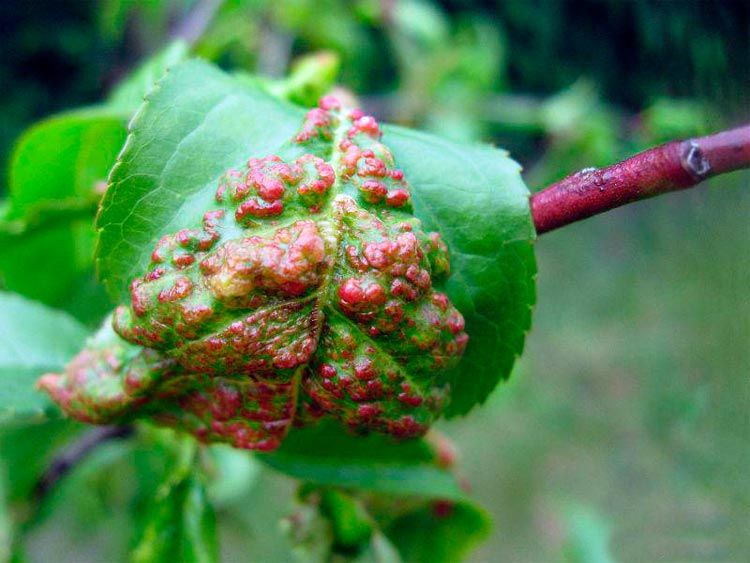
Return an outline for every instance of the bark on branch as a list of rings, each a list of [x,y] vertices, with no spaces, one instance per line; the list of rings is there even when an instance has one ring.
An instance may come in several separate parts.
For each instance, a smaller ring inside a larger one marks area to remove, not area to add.
[[[731,171],[750,167],[750,124],[708,136],[679,141],[673,141],[637,154],[619,163],[600,169],[584,169],[534,194],[531,198],[531,210],[537,233],[541,234],[626,204],[672,191],[693,187],[708,178]]]

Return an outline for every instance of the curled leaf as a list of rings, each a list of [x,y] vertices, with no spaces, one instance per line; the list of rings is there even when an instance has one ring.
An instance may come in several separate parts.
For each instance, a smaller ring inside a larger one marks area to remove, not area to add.
[[[293,423],[302,424],[328,415],[357,431],[377,431],[404,438],[422,435],[445,407],[450,387],[444,373],[458,363],[468,341],[462,316],[437,286],[450,276],[449,251],[437,232],[426,232],[412,213],[410,186],[381,138],[379,123],[359,110],[344,108],[337,99],[328,97],[307,114],[301,128],[274,156],[248,159],[243,166],[230,169],[218,180],[213,204],[205,212],[199,225],[162,237],[151,254],[150,266],[130,284],[130,304],[117,308],[112,327],[129,345],[107,338],[94,342],[69,365],[65,374],[45,376],[39,383],[70,415],[86,422],[105,423],[141,416],[187,430],[205,442],[226,442],[241,448],[268,450],[276,449]]]

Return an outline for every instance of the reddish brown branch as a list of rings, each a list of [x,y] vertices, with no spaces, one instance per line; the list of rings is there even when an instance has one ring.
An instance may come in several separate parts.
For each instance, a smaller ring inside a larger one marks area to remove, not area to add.
[[[750,124],[712,135],[681,141],[673,141],[635,155],[619,163],[600,169],[585,169],[562,180],[533,195],[531,199],[532,214],[537,232],[541,234],[626,204],[668,192],[692,187],[713,176],[743,168],[750,168]]]

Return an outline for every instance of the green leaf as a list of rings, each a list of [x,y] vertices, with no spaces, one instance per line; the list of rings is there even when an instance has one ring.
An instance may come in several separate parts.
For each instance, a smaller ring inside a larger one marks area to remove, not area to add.
[[[99,234],[97,253],[100,275],[111,294],[120,301],[126,301],[128,284],[145,270],[150,261],[151,250],[163,234],[175,231],[183,226],[197,224],[214,198],[217,180],[230,167],[247,159],[248,155],[268,155],[288,140],[298,127],[303,110],[279,102],[261,89],[252,89],[206,63],[191,61],[176,66],[146,97],[146,101],[134,118],[126,148],[111,173],[111,187],[105,196],[97,223]]]
[[[322,491],[320,509],[331,523],[334,537],[337,544],[346,548],[354,548],[368,541],[374,532],[374,524],[360,501],[352,496],[338,489],[328,489]]]
[[[475,546],[488,537],[491,527],[491,520],[484,510],[469,502],[463,501],[456,503],[436,503],[399,517],[385,530],[385,534],[396,547],[405,563],[428,561],[432,563],[448,563],[462,561]]]
[[[189,46],[184,40],[178,39],[170,44],[161,51],[150,57],[113,89],[106,103],[109,108],[120,108],[130,112],[136,109],[143,101],[145,95],[157,80],[161,78],[168,68],[185,59],[189,50]]]
[[[132,562],[137,563],[150,563],[180,561],[187,563],[205,563],[218,561],[218,545],[216,535],[216,525],[214,512],[208,501],[203,478],[196,465],[196,444],[190,439],[182,438],[178,444],[179,449],[173,466],[167,469],[167,475],[158,489],[152,506],[148,514],[142,536],[132,555]]]
[[[46,372],[60,370],[81,347],[87,335],[87,330],[68,315],[10,293],[0,292],[0,381],[0,420],[40,415],[50,408],[50,402],[44,394],[35,390],[34,386],[38,377]]]
[[[466,414],[476,403],[482,403],[501,379],[509,376],[515,360],[522,353],[526,332],[530,329],[532,308],[535,302],[536,265],[532,243],[536,235],[529,211],[528,192],[520,177],[520,167],[503,151],[484,145],[459,145],[437,137],[398,127],[385,127],[384,142],[391,147],[412,186],[415,213],[427,229],[440,232],[450,251],[452,272],[444,290],[464,317],[470,338],[464,357],[452,374],[452,399],[448,409],[448,415]]]
[[[615,563],[609,546],[611,538],[610,527],[603,517],[590,507],[583,505],[571,505],[564,510],[564,517],[568,531],[564,547],[564,560],[569,563]]]
[[[78,276],[91,267],[94,235],[91,223],[96,205],[100,197],[96,187],[102,185],[125,139],[127,114],[105,108],[92,108],[61,114],[40,122],[32,127],[21,137],[11,158],[7,220],[38,227],[48,224],[49,228],[30,230],[2,243],[10,248],[0,258],[0,275],[6,288],[50,304],[58,302],[68,292]],[[40,276],[38,266],[43,264],[46,271],[54,271],[55,276]],[[45,222],[50,215],[55,215],[55,222]]]
[[[302,561],[318,561],[343,560],[361,562],[416,562],[446,563],[462,561],[476,545],[487,538],[491,529],[491,520],[484,510],[469,501],[430,500],[349,492],[337,487],[315,487],[305,484],[300,489],[299,504],[295,513],[284,522],[286,531]]]
[[[125,125],[128,113],[103,107],[72,111],[54,116],[37,123],[21,136],[11,158],[8,218],[23,216],[42,202],[51,202],[76,198],[96,201],[95,183],[106,179],[106,175],[126,137]]]
[[[9,508],[7,504],[7,498],[5,481],[4,468],[0,463],[0,563],[7,563],[11,561],[13,541],[13,531],[12,520]]]
[[[78,267],[73,257],[76,253],[75,240],[69,226],[58,226],[53,228],[25,235],[11,241],[3,241],[6,247],[0,255],[0,287],[22,294],[27,297],[52,305],[60,301],[67,292],[78,275]],[[54,276],[40,275],[40,263],[49,272],[55,272]]]
[[[188,48],[184,42],[176,41],[161,52],[146,61],[113,91],[106,105],[70,111],[40,121],[27,130],[18,141],[10,161],[9,198],[5,221],[12,221],[19,233],[8,241],[7,230],[0,223],[0,236],[10,248],[0,258],[0,277],[5,288],[56,306],[71,295],[80,276],[90,270],[93,258],[94,236],[92,221],[108,174],[126,138],[128,120],[142,101],[144,94],[169,66],[185,57]],[[47,270],[56,272],[54,276],[39,276],[34,264],[44,264]]]
[[[315,106],[319,98],[328,92],[334,85],[340,68],[340,58],[337,53],[330,51],[321,51],[302,56],[295,60],[292,65],[288,76],[280,80],[271,80],[267,82],[266,87],[274,95],[306,107]]]
[[[459,499],[465,497],[453,473],[436,466],[434,453],[428,444],[422,440],[415,440],[399,443],[380,435],[354,436],[345,431],[338,423],[320,423],[315,428],[296,430],[290,433],[275,453],[257,456],[259,460],[277,470],[293,477],[320,485],[329,485],[375,492],[441,498]]]
[[[164,235],[199,224],[203,212],[211,205],[219,177],[251,156],[273,155],[295,132],[303,112],[198,60],[177,65],[152,91],[133,122],[131,136],[111,176],[112,187],[106,195],[98,222],[100,233],[97,257],[101,276],[113,296],[126,302],[128,283],[147,269],[154,244]],[[519,168],[504,152],[487,146],[465,146],[396,127],[385,129],[384,142],[393,149],[395,160],[410,181],[416,214],[428,228],[442,233],[453,256],[453,274],[444,289],[465,317],[470,340],[466,356],[452,375],[453,397],[450,413],[460,414],[486,399],[499,380],[508,376],[514,361],[521,352],[535,297],[534,280],[536,270],[532,245],[534,234],[528,203],[528,194],[520,179]]]
[[[357,495],[348,493],[339,488],[314,487],[304,484],[301,488],[298,503],[293,514],[281,521],[282,527],[291,543],[293,553],[298,561],[311,563],[337,561],[356,563],[403,563],[396,549],[379,529],[375,520],[367,511],[366,501]]]

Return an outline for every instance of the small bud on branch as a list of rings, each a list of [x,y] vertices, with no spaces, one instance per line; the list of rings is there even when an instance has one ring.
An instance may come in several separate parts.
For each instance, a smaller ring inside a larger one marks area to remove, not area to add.
[[[537,233],[541,234],[626,204],[672,191],[690,188],[713,176],[744,168],[750,168],[750,124],[741,127],[707,136],[680,141],[674,141],[647,150],[616,164],[600,169],[584,169],[542,190],[531,197],[532,214]]]

